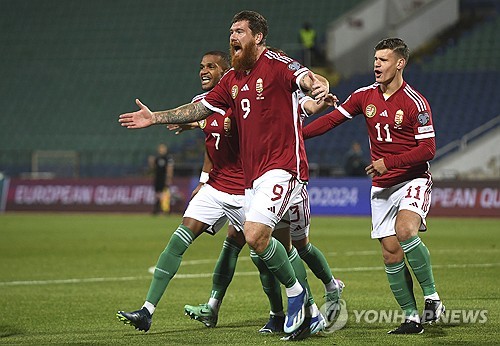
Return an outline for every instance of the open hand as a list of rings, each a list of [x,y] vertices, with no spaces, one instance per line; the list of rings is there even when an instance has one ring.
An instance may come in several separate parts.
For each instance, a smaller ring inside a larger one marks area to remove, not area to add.
[[[140,99],[135,99],[136,103],[140,109],[134,112],[121,114],[119,117],[119,123],[124,127],[131,129],[145,128],[154,124],[153,119],[153,114],[148,107],[141,103]]]

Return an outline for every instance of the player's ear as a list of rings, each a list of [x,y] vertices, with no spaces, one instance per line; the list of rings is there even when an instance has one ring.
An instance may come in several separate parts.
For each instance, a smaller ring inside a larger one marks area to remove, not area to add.
[[[263,35],[262,33],[258,33],[254,36],[256,45],[260,45],[262,43]]]
[[[403,58],[399,58],[401,59],[398,59],[397,65],[397,69],[400,70],[404,68],[406,64],[406,60]]]

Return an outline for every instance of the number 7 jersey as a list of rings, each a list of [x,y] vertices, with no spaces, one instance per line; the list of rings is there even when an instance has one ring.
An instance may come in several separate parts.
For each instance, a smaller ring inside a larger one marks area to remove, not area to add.
[[[205,135],[205,143],[206,151],[212,163],[213,167],[209,174],[208,184],[220,191],[231,194],[244,195],[244,178],[241,163],[237,128],[230,109],[223,115],[218,113],[214,113],[205,119],[198,122]],[[193,103],[201,101],[205,97],[207,93],[203,93],[194,97],[191,102]]]

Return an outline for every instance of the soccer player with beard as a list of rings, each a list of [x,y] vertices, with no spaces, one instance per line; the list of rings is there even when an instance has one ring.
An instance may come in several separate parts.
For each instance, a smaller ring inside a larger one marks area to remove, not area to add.
[[[293,218],[289,224],[281,222],[276,226],[273,234],[285,247],[297,277],[302,284],[307,287],[306,273],[300,258],[305,261],[317,277],[324,282],[326,293],[325,315],[330,322],[338,309],[338,302],[344,283],[334,278],[324,255],[308,240],[309,226],[309,203],[306,189],[304,193],[293,201],[291,208]],[[225,241],[214,270],[211,294],[208,303],[196,306],[186,305],[185,312],[192,318],[201,322],[208,327],[216,327],[220,306],[233,276],[238,256],[245,241],[241,233],[236,231],[231,224],[228,229],[228,236]],[[270,320],[258,331],[262,333],[274,333],[283,331],[284,318],[280,283],[257,255],[252,250],[251,257],[260,272],[260,277],[271,306]],[[222,76],[223,71],[215,60],[222,52],[209,52],[204,55],[200,65],[200,78],[202,82],[202,87],[206,92],[194,97],[192,102],[199,102],[213,87]],[[302,333],[294,335],[291,339],[296,340],[318,332],[324,329],[325,322],[311,295],[306,313],[310,317],[310,321],[303,323]],[[299,111],[301,117],[320,112],[324,110],[329,106],[335,106],[337,99],[331,94],[319,104],[311,98],[296,90],[301,94],[300,99]],[[198,123],[180,125],[168,125],[168,129],[178,133],[198,127],[202,128],[208,141],[222,134],[214,134],[209,128],[219,120],[211,117]],[[202,175],[207,177],[212,168],[211,157],[217,162],[219,151],[213,151],[210,156],[206,154]],[[224,126],[231,127],[231,120],[224,121]],[[269,50],[284,54],[282,51],[269,47]],[[203,184],[201,181],[193,196]],[[233,171],[232,174],[241,174]]]
[[[371,193],[372,227],[371,237],[379,240],[389,284],[397,302],[405,313],[405,321],[389,334],[421,334],[424,330],[421,324],[436,322],[445,310],[435,286],[429,251],[419,237],[418,232],[426,230],[426,218],[431,202],[431,192],[432,182],[428,163],[435,155],[435,137],[431,109],[426,99],[403,80],[403,71],[409,59],[409,49],[403,40],[396,38],[389,38],[381,41],[375,46],[374,67],[375,83],[357,90],[349,96],[345,102],[334,111],[314,121],[303,129],[304,139],[320,135],[359,114],[364,114],[369,136],[372,163],[366,167],[366,173],[373,177]],[[423,292],[425,303],[423,314],[419,316],[413,290],[412,276],[405,261],[405,257]]]
[[[122,126],[132,129],[143,128],[154,124],[187,123],[204,119],[214,112],[224,113],[224,109],[231,108],[238,126],[240,150],[245,181],[245,220],[244,231],[247,244],[266,264],[284,286],[288,299],[288,309],[284,329],[285,333],[294,333],[305,319],[306,290],[298,282],[283,245],[271,236],[273,229],[282,218],[288,218],[291,201],[302,192],[308,179],[308,170],[305,149],[301,140],[300,119],[297,110],[297,98],[294,92],[298,89],[308,90],[317,101],[321,101],[328,93],[328,86],[320,82],[309,70],[290,58],[268,51],[265,44],[268,28],[266,19],[254,11],[242,11],[234,16],[230,31],[230,44],[233,67],[205,97],[201,102],[185,105],[166,111],[152,112],[138,100],[135,101],[141,110],[120,115],[119,120]]]
[[[168,127],[178,133],[185,129],[199,127],[205,132],[206,149],[205,158],[199,185],[193,192],[191,201],[184,215],[183,222],[172,236],[165,250],[159,258],[146,300],[142,308],[132,312],[119,311],[116,316],[122,321],[144,331],[149,330],[154,312],[171,279],[177,271],[184,253],[190,244],[185,239],[195,240],[203,231],[214,235],[228,219],[232,220],[214,272],[212,294],[209,304],[198,309],[200,313],[205,313],[202,317],[205,324],[213,327],[217,322],[217,310],[233,277],[238,255],[245,243],[245,239],[241,231],[244,220],[244,199],[237,196],[244,196],[243,181],[243,174],[239,157],[238,133],[230,109],[223,115],[215,113],[195,124]],[[218,82],[230,66],[228,54],[218,51],[211,51],[203,54],[199,74],[202,88],[205,92],[192,98],[192,102],[199,102]],[[291,262],[301,283],[308,287],[304,265],[294,251],[288,249]],[[307,329],[314,333],[323,329],[318,309],[310,296],[311,307],[315,307],[315,312]],[[259,258],[256,264],[260,271],[267,269]],[[311,108],[321,110],[323,106],[311,101]],[[281,293],[273,299],[281,301]],[[328,266],[325,262],[323,271],[329,270]],[[229,209],[225,208],[229,200],[231,205]]]
[[[327,261],[322,252],[309,241],[310,212],[307,190],[304,189],[302,195],[296,197],[290,208],[293,217],[289,223],[281,222],[276,225],[272,235],[284,245],[299,281],[307,287],[306,274],[299,260],[304,260],[312,271],[325,285],[325,316],[329,322],[333,322],[339,307],[338,301],[344,286],[343,282],[334,278]],[[230,262],[231,249],[225,244],[214,271],[212,291],[208,303],[197,305],[185,305],[185,314],[209,327],[215,327],[217,323],[219,310],[221,303],[234,272],[234,265],[229,266],[232,270],[221,271],[222,267],[227,269],[228,265],[219,265]],[[258,331],[265,334],[283,332],[284,316],[280,283],[255,252],[251,251],[251,259],[259,269],[260,277],[264,290],[269,300],[271,309],[269,321]],[[294,336],[293,341],[311,334],[315,334],[324,329],[326,322],[311,297],[305,314],[310,317],[310,322],[303,324],[302,333]],[[296,90],[299,94],[299,112],[301,118],[321,112],[329,106],[335,106],[337,101],[336,97],[330,94],[319,104],[311,98]],[[180,127],[176,125],[168,125],[170,129],[177,131]],[[239,253],[232,251],[234,263]],[[283,54],[280,50],[269,47],[267,49]],[[190,130],[192,126],[179,125]],[[304,328],[308,325],[308,329]]]

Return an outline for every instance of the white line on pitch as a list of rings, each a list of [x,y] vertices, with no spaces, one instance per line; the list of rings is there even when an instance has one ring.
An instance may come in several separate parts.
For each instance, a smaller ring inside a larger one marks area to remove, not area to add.
[[[134,277],[119,277],[97,278],[70,279],[48,280],[15,281],[0,282],[0,286],[23,286],[36,285],[59,284],[91,283],[100,282],[109,282],[130,281],[150,279],[152,276],[136,276]],[[433,268],[437,269],[476,268],[488,268],[500,266],[500,263],[477,263],[475,264],[461,264],[433,265]],[[383,270],[383,266],[376,266],[372,267],[331,268],[335,273],[340,272],[353,272],[374,271]],[[207,278],[212,276],[212,273],[199,273],[197,274],[177,274],[174,278],[181,279]],[[234,276],[246,276],[257,275],[258,271],[252,271],[248,272],[236,272]]]
[[[382,254],[380,250],[366,250],[364,251],[356,251],[334,252],[329,252],[323,254],[333,256],[365,256],[378,255]],[[460,253],[464,251],[463,249],[431,249],[431,255],[434,254]],[[500,252],[500,249],[474,249],[466,251],[469,253],[484,253],[486,252],[491,253]]]

